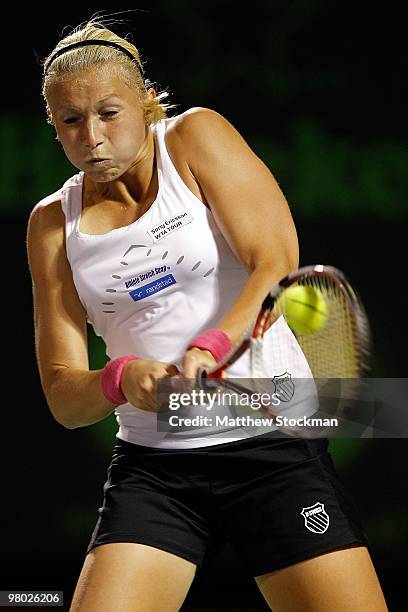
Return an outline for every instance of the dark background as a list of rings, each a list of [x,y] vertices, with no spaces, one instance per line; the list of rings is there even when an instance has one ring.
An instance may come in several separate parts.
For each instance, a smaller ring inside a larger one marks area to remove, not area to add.
[[[376,8],[366,2],[340,3],[329,0],[276,1],[243,3],[177,0],[139,3],[139,11],[119,16],[127,21],[113,29],[122,35],[131,32],[144,60],[147,76],[171,93],[171,101],[178,104],[177,113],[193,106],[211,107],[226,116],[270,167],[286,195],[298,229],[302,264],[328,263],[343,269],[359,290],[371,320],[375,346],[372,376],[406,377],[404,316],[408,307],[403,272],[407,222],[407,56],[403,15],[394,2]],[[70,601],[102,498],[102,489],[117,426],[113,417],[92,427],[68,431],[51,419],[40,385],[34,355],[31,288],[25,253],[25,233],[29,212],[37,201],[56,190],[76,170],[66,161],[45,118],[41,94],[41,62],[62,36],[101,8],[42,10],[14,7],[3,25],[0,129],[3,158],[0,169],[0,205],[3,258],[3,376],[7,398],[3,405],[3,443],[0,590],[59,589]],[[405,593],[407,525],[405,440],[338,440],[331,440],[331,450],[339,472],[359,508],[372,548],[372,556],[391,610],[405,610],[408,602]],[[196,579],[182,610],[267,610],[260,593],[227,548],[210,550],[206,564]],[[90,333],[91,367],[100,367],[106,359],[101,342]]]

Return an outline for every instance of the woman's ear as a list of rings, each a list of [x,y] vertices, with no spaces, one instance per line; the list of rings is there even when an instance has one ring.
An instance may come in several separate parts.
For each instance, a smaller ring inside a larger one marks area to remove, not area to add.
[[[157,94],[156,90],[152,87],[150,87],[147,91],[148,98],[150,99],[154,99],[157,95]]]
[[[47,105],[46,109],[47,117],[47,123],[53,125],[53,120],[51,111],[49,107]]]
[[[55,127],[51,111],[49,107],[47,106],[46,112],[47,114],[47,123],[54,126],[54,128],[56,132],[56,140],[59,141],[59,139],[56,128]]]

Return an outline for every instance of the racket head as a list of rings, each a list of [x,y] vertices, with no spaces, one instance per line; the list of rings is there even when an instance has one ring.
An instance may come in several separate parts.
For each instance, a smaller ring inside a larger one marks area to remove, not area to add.
[[[305,333],[292,330],[307,360],[315,378],[362,378],[368,375],[370,368],[370,357],[372,349],[372,337],[368,318],[361,299],[343,272],[333,266],[323,265],[305,266],[288,275],[271,291],[270,296],[273,302],[273,310],[276,316],[285,316],[285,297],[288,289],[298,286],[311,288],[318,291],[326,306],[326,323],[319,329]]]
[[[318,264],[301,268],[282,279],[266,296],[255,320],[246,330],[234,347],[216,367],[208,371],[199,372],[199,383],[201,388],[214,390],[218,387],[227,392],[232,391],[239,395],[269,390],[271,381],[274,385],[277,378],[286,385],[285,374],[275,372],[281,376],[266,377],[258,372],[275,370],[275,360],[265,356],[262,346],[264,337],[270,327],[283,317],[291,328],[285,304],[289,289],[299,287],[309,287],[319,292],[319,297],[325,300],[325,324],[304,333],[291,329],[311,370],[312,378],[295,378],[296,396],[306,403],[300,405],[301,415],[304,406],[307,412],[311,403],[314,407],[313,417],[338,417],[340,425],[334,428],[330,425],[307,427],[278,426],[280,431],[290,436],[298,436],[307,438],[324,437],[341,433],[354,435],[364,426],[364,418],[360,414],[359,401],[364,383],[363,379],[369,374],[372,343],[369,323],[362,301],[342,271],[332,266]],[[250,354],[251,374],[249,379],[237,379],[229,376],[229,369],[248,350]],[[264,416],[275,417],[277,408],[273,405],[259,406],[259,410]],[[273,356],[281,350],[279,336],[275,336],[270,345],[271,337],[267,342],[269,347],[273,345]],[[245,406],[239,414],[246,416],[252,412]],[[290,414],[284,411],[279,414]]]
[[[367,316],[361,300],[343,272],[332,266],[317,264],[303,267],[289,274],[273,287],[266,297],[254,322],[249,326],[228,354],[212,370],[200,370],[198,380],[204,384],[205,379],[225,377],[229,367],[239,359],[243,353],[260,345],[265,334],[274,322],[282,316],[286,319],[285,308],[285,297],[289,289],[297,286],[308,287],[318,291],[326,305],[326,322],[321,328],[304,333],[292,330],[306,358],[314,378],[364,378],[369,372],[372,341],[370,328]]]

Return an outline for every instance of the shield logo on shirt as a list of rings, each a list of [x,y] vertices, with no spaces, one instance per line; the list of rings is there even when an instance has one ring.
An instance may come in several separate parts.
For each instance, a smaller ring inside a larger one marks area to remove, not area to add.
[[[314,533],[320,534],[325,532],[328,528],[330,520],[328,515],[324,508],[324,504],[317,502],[315,504],[309,507],[303,508],[300,514],[302,515],[305,521],[305,525],[307,529]]]
[[[295,387],[293,382],[291,378],[291,374],[287,372],[283,373],[283,374],[273,377],[272,381],[275,386],[275,392],[279,397],[282,402],[289,402],[292,398],[295,391]]]

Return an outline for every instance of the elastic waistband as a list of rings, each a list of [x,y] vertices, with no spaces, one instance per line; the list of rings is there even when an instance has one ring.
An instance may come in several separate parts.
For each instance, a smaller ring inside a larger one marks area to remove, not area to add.
[[[214,445],[189,448],[177,448],[173,449],[145,446],[129,442],[117,437],[114,450],[122,449],[132,453],[145,454],[154,454],[158,453],[163,454],[184,454],[213,453],[219,451],[237,450],[253,448],[269,443],[273,446],[275,441],[277,445],[284,443],[310,443],[327,448],[328,444],[328,438],[322,438],[311,440],[287,435],[277,431],[273,431],[264,434],[230,442]]]

